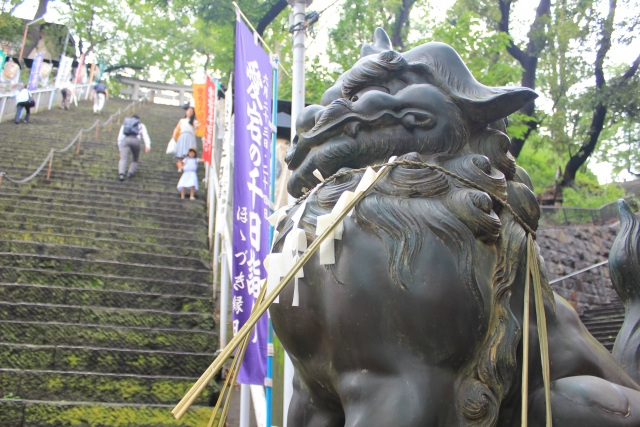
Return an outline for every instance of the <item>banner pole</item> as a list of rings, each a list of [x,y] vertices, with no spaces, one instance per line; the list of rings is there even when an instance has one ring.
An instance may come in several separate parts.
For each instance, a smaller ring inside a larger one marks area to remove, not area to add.
[[[273,70],[272,122],[276,131],[272,130],[271,157],[270,194],[270,198],[272,203],[273,209],[276,209],[275,202],[275,175],[277,156],[277,124],[278,84],[278,59],[274,57],[275,66]],[[266,416],[266,427],[272,427],[272,421],[273,383],[273,334],[274,334],[271,320],[269,315],[268,319],[267,360],[267,368],[265,382]],[[273,247],[274,227],[270,227],[270,246]]]

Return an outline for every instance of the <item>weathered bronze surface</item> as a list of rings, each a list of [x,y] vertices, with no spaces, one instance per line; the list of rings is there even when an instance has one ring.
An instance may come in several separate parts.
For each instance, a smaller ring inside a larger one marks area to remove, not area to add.
[[[384,162],[391,156],[437,164],[486,188],[486,192],[475,190],[433,168],[395,167],[345,220],[342,240],[335,240],[335,264],[320,266],[317,254],[304,268],[304,278],[299,279],[299,306],[292,306],[294,287],[291,283],[270,310],[275,331],[292,358],[296,372],[288,422],[291,427],[348,427],[520,426],[522,351],[521,343],[526,257],[526,232],[495,199],[506,201],[533,231],[537,228],[539,210],[529,177],[507,152],[506,117],[537,96],[527,88],[489,88],[477,82],[454,50],[443,43],[428,43],[401,54],[392,51],[388,36],[378,28],[372,45],[364,45],[361,59],[324,94],[321,105],[306,107],[296,122],[298,136],[286,158],[292,173],[288,191],[297,197],[316,186],[315,168],[326,178],[336,172]],[[622,208],[623,227],[611,253],[612,278],[627,305],[628,317],[612,355],[588,333],[569,304],[552,292],[542,271],[551,365],[551,399],[554,426],[640,426],[639,345],[640,302],[639,225],[634,215]],[[316,236],[317,216],[329,213],[343,192],[354,189],[362,175],[361,171],[332,180],[309,198],[300,225],[310,243]],[[544,394],[534,305],[530,317],[529,426],[545,426]],[[280,252],[298,206],[279,225],[274,252]]]

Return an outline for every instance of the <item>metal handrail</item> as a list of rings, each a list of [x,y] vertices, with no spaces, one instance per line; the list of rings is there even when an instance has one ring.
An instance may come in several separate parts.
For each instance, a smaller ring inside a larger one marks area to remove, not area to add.
[[[607,260],[590,266],[572,273],[568,275],[555,279],[549,282],[550,285],[553,284],[557,283],[580,274],[591,270],[604,265],[608,264],[608,260]]]

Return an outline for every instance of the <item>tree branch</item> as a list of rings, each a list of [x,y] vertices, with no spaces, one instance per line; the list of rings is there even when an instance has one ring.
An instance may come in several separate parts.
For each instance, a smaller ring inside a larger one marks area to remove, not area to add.
[[[269,25],[288,5],[287,0],[279,0],[270,7],[270,8],[260,20],[257,25],[256,30],[261,37],[264,32]]]
[[[510,35],[509,31],[510,9],[511,4],[511,0],[499,0],[499,7],[501,15],[501,19],[499,23],[499,31]],[[512,37],[510,40],[510,44],[507,48],[508,53],[515,59],[523,65],[524,57],[524,53],[514,42]]]
[[[404,27],[408,26],[409,22],[409,16],[411,9],[414,4],[416,0],[402,0],[402,1],[396,14],[396,20],[394,30],[392,36],[391,42],[394,47],[401,51],[405,50],[404,49],[404,35],[403,33]]]
[[[598,101],[594,108],[592,119],[585,142],[581,146],[577,153],[570,158],[566,165],[562,180],[560,186],[565,187],[573,185],[577,173],[579,169],[587,160],[595,150],[600,135],[604,126],[604,122],[607,114],[608,108],[605,102],[606,81],[603,68],[604,61],[611,47],[611,35],[612,37],[617,0],[609,0],[609,11],[607,17],[602,25],[601,36],[594,66],[594,73],[596,80],[596,91],[599,96]],[[637,71],[636,61],[626,72],[630,72],[634,67]],[[640,58],[636,60],[640,62]]]

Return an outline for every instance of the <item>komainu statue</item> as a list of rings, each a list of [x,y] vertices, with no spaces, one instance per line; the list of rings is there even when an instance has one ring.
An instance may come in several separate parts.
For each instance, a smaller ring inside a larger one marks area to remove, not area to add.
[[[294,394],[287,419],[290,427],[350,427],[521,426],[523,352],[522,347],[527,232],[536,230],[540,214],[530,178],[507,151],[506,117],[537,97],[531,89],[486,87],[475,80],[457,53],[445,43],[426,43],[403,54],[393,51],[386,33],[378,28],[372,45],[364,45],[360,60],[324,93],[321,104],[307,107],[296,120],[297,136],[285,158],[293,172],[287,188],[293,196],[307,195],[305,201],[290,208],[278,224],[273,253],[303,249],[318,236],[320,225],[346,192],[355,190],[367,166],[385,163],[394,155],[397,163],[356,206],[336,232],[329,251],[316,253],[270,309],[274,329],[295,365]],[[564,427],[640,426],[640,304],[639,227],[637,218],[622,206],[622,231],[611,252],[612,278],[627,307],[627,319],[612,355],[590,335],[571,306],[550,289],[536,245],[534,251],[539,262],[549,345],[552,425]],[[528,404],[528,426],[547,426],[536,310],[532,304],[528,329],[530,333]]]

